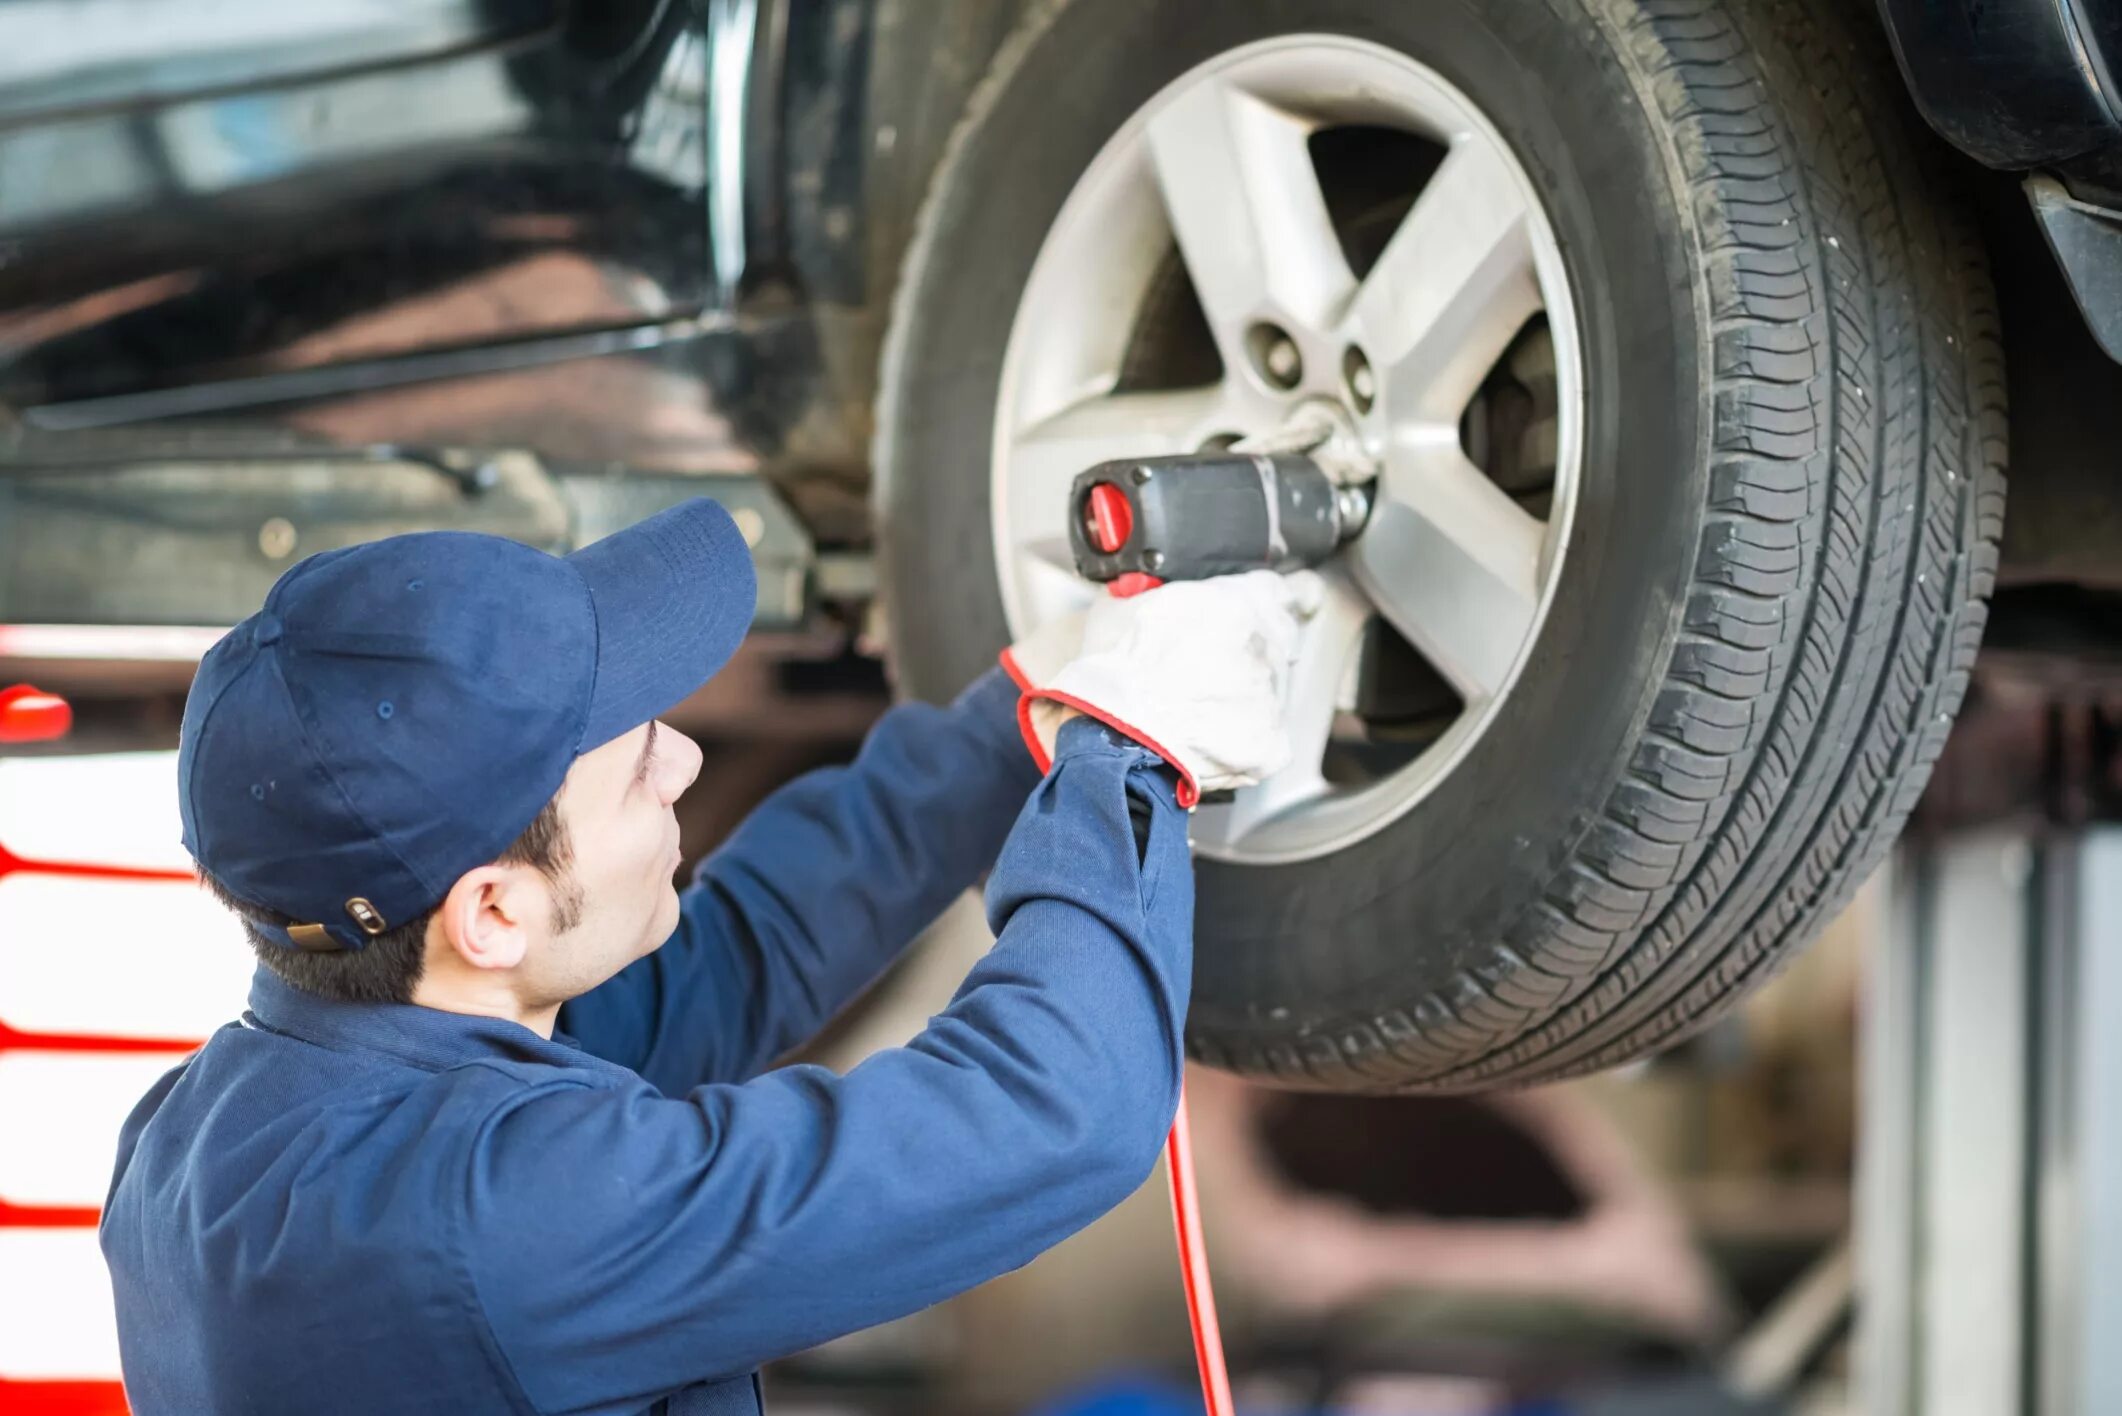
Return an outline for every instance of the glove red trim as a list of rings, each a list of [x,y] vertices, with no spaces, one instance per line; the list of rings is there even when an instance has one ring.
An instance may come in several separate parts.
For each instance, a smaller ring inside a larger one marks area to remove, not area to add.
[[[1035,686],[1029,681],[1029,677],[1018,663],[1012,647],[1005,647],[998,656],[998,661],[1007,675],[1023,694],[1033,692]],[[1041,764],[1041,771],[1045,770],[1045,764]],[[1034,750],[1035,760],[1039,754]]]
[[[1016,715],[1021,736],[1037,768],[1042,774],[1051,770],[1051,758],[1031,724],[1031,705],[1033,700],[1029,691],[1021,693],[1017,704]]]
[[[1020,731],[1041,773],[1051,770],[1051,758],[1031,724],[1032,703],[1039,700],[1057,703],[1090,717],[1121,733],[1158,756],[1180,775],[1176,795],[1179,806],[1190,810],[1198,803],[1200,795],[1198,784],[1189,770],[1171,753],[1139,730],[1105,710],[1072,695],[1041,688],[1029,688],[1020,696],[1017,713]]]

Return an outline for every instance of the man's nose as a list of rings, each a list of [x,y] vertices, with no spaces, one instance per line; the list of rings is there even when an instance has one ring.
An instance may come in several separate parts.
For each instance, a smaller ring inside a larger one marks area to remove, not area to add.
[[[703,752],[690,737],[682,733],[666,729],[675,740],[673,746],[679,749],[671,754],[672,767],[666,776],[664,799],[666,804],[674,803],[697,778],[703,763]]]

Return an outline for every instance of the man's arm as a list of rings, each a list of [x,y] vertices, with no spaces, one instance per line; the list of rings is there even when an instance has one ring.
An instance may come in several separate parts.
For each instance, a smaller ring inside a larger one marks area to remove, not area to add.
[[[773,794],[701,867],[682,896],[680,925],[659,950],[562,1009],[557,1026],[592,1053],[631,1068],[671,1096],[707,1081],[744,1079],[808,1037],[872,980],[990,864],[1038,776],[1015,725],[1016,687],[997,669],[980,679],[946,710],[914,703],[893,708],[873,729],[854,764],[810,773]]]
[[[781,1068],[745,1084],[702,1086],[683,1098],[547,1084],[498,1101],[472,1137],[458,1223],[463,1257],[496,1340],[538,1410],[577,1410],[647,1402],[682,1384],[746,1372],[762,1362],[919,1309],[1021,1265],[1122,1199],[1148,1175],[1176,1104],[1191,961],[1192,869],[1170,778],[1149,754],[1086,721],[1068,726],[1055,767],[1025,805],[987,887],[998,940],[946,1009],[908,1046],[877,1053],[842,1078],[815,1066]],[[1128,816],[1130,792],[1152,803],[1141,857]]]

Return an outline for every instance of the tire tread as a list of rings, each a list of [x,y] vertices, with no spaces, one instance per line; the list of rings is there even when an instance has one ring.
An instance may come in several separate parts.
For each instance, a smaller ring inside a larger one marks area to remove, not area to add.
[[[2001,532],[2006,417],[1999,321],[1982,249],[1967,215],[1937,191],[1906,112],[1875,95],[1893,71],[1875,44],[1813,0],[1585,0],[1669,134],[1679,200],[1695,213],[1714,381],[1708,514],[1664,681],[1627,773],[1541,898],[1520,914],[1489,961],[1416,1002],[1329,1029],[1338,1046],[1288,1054],[1272,1074],[1300,1086],[1448,1090],[1530,1083],[1589,1072],[1668,1045],[1703,1027],[1782,962],[1850,897],[1889,847],[1940,750],[1978,645]],[[1252,1073],[1265,1059],[1250,1049],[1194,1036],[1195,1055]],[[1537,990],[1513,983],[1512,972],[1540,977]]]

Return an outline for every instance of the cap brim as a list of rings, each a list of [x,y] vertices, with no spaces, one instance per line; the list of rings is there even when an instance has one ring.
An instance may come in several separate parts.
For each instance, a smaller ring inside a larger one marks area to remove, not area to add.
[[[589,588],[598,627],[596,678],[579,751],[586,752],[664,714],[697,690],[730,659],[750,626],[756,605],[756,577],[750,551],[729,513],[715,501],[699,498],[668,509],[567,556]]]

